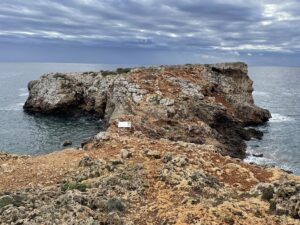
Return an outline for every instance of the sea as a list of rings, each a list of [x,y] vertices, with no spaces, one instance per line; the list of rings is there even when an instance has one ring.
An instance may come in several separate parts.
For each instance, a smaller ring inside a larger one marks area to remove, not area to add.
[[[272,117],[269,122],[257,128],[264,132],[264,136],[262,140],[252,140],[248,142],[248,156],[245,161],[261,164],[277,166],[285,170],[291,171],[300,176],[300,67],[249,67],[249,76],[254,82],[254,90],[253,95],[256,105],[268,109],[271,113]],[[253,157],[252,153],[262,153],[264,157]]]
[[[44,74],[52,72],[65,72],[96,71],[114,69],[121,67],[132,67],[136,65],[83,64],[43,63],[0,63],[0,150],[13,153],[24,154],[37,155],[49,153],[62,148],[62,145],[65,140],[71,140],[74,146],[80,146],[81,141],[96,134],[103,129],[103,124],[101,120],[86,118],[78,118],[32,115],[23,112],[22,107],[28,96],[27,85],[29,81],[37,79]],[[264,132],[264,136],[262,140],[249,140],[248,145],[247,151],[248,155],[245,161],[259,164],[276,166],[286,170],[292,171],[300,176],[300,67],[249,67],[249,76],[254,82],[254,89],[253,96],[257,105],[270,110],[272,117],[268,123],[257,128]],[[257,157],[251,156],[255,153],[263,154],[263,157]]]

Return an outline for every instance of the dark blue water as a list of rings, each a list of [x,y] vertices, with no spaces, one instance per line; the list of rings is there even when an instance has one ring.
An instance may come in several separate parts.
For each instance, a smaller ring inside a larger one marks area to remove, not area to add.
[[[64,72],[87,71],[98,71],[102,69],[114,69],[120,65],[99,65],[77,64],[52,64],[30,63],[0,63],[0,150],[16,153],[27,154],[44,154],[61,148],[62,143],[66,140],[72,140],[75,146],[79,146],[81,141],[85,138],[92,136],[99,132],[102,128],[101,121],[94,120],[86,118],[68,118],[52,117],[34,116],[26,114],[22,111],[22,107],[28,96],[27,87],[27,83],[31,80],[37,79],[43,74],[51,72]]]
[[[255,103],[260,106],[269,109],[273,118],[264,126],[260,128],[265,134],[262,141],[253,140],[248,143],[248,151],[251,153],[263,153],[264,157],[262,158],[248,157],[247,161],[251,161],[261,164],[266,164],[275,165],[287,170],[291,170],[300,176],[300,68],[278,67],[254,67],[249,70],[250,76],[254,82],[254,95]]]

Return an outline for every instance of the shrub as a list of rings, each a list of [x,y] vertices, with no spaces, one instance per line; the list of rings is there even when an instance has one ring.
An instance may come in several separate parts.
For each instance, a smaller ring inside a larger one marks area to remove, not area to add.
[[[86,191],[87,187],[87,185],[83,183],[79,182],[65,182],[61,184],[61,190],[64,191],[76,189],[82,192]]]
[[[114,75],[118,74],[114,71],[104,70],[102,70],[100,71],[103,76]]]
[[[124,204],[120,199],[114,198],[113,198],[111,199],[107,202],[107,209],[109,212],[114,211],[124,211],[126,208],[125,202]]]
[[[116,72],[119,74],[126,73],[130,72],[131,70],[131,68],[117,68]]]
[[[13,198],[9,196],[4,196],[0,198],[0,209],[6,206],[6,205],[13,204]]]
[[[131,68],[118,68],[114,71],[106,70],[102,70],[100,71],[103,76],[114,75],[121,74],[125,74],[131,71]]]

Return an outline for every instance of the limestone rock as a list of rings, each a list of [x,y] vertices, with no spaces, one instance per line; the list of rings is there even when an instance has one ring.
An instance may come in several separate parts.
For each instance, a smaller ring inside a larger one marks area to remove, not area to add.
[[[62,145],[63,146],[65,147],[68,146],[72,145],[72,141],[69,140],[65,140]]]
[[[236,157],[244,157],[246,146],[244,141],[253,138],[261,138],[262,133],[253,129],[244,129],[245,125],[259,124],[267,121],[271,117],[269,112],[256,106],[252,96],[253,84],[247,73],[247,65],[242,62],[205,65],[182,65],[141,68],[129,70],[126,74],[121,70],[102,73],[98,72],[78,73],[53,73],[42,76],[39,80],[31,81],[28,85],[29,95],[24,107],[25,112],[35,112],[47,114],[86,115],[94,116],[104,120],[105,124],[108,128],[117,121],[126,117],[134,124],[134,132],[141,132],[145,135],[152,138],[164,138],[174,141],[182,141],[190,143],[204,144],[213,139],[217,142],[221,153]],[[101,133],[81,146],[94,141],[100,142],[106,139]]]
[[[130,151],[126,149],[122,149],[121,152],[121,156],[124,160],[125,159],[132,157],[132,153]]]

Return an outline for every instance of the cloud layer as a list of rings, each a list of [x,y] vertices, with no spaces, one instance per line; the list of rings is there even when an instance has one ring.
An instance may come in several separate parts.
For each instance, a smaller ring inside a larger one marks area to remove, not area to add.
[[[283,1],[275,0],[251,0],[247,1],[237,0],[184,0],[178,1],[168,0],[35,0],[2,0],[0,4],[0,45],[33,45],[37,46],[62,45],[72,45],[90,48],[134,49],[138,51],[162,51],[189,52],[196,58],[208,59],[213,60],[221,57],[230,58],[251,57],[255,56],[260,57],[264,55],[299,55],[300,45],[300,4],[295,0],[287,0]]]

